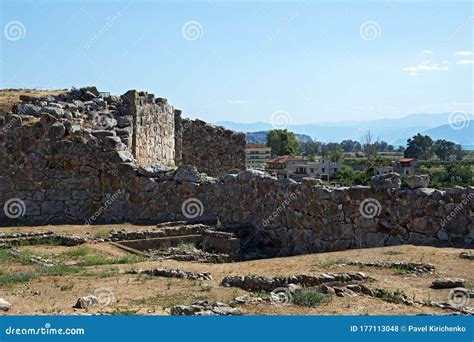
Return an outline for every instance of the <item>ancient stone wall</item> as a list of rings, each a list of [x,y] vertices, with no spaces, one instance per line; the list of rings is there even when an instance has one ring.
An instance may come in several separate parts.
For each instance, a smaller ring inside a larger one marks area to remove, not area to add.
[[[181,119],[182,149],[182,163],[196,166],[198,170],[212,176],[216,176],[225,172],[245,170],[245,134],[229,130],[219,126],[214,126],[200,120]]]
[[[132,124],[133,136],[130,148],[132,153],[138,162],[145,165],[160,162],[166,165],[170,165],[175,163],[175,140],[174,135],[175,127],[174,108],[168,104],[166,99],[160,98],[155,99],[154,95],[133,90],[126,93],[123,97],[124,102],[127,106],[132,120]]]
[[[307,180],[299,184],[289,180],[278,180],[258,171],[244,171],[236,175],[228,174],[215,179],[198,173],[194,167],[186,165],[177,168],[159,169],[143,165],[134,158],[127,145],[117,132],[117,123],[110,129],[97,129],[88,118],[90,111],[77,109],[102,103],[102,121],[121,120],[116,111],[128,112],[122,105],[127,106],[126,100],[101,103],[102,99],[86,100],[71,100],[70,93],[60,101],[56,98],[24,101],[10,114],[0,120],[0,225],[11,225],[65,223],[153,223],[174,220],[218,220],[225,225],[236,224],[250,227],[247,237],[267,255],[271,256],[403,244],[472,246],[474,235],[474,188],[438,190],[424,188],[414,189],[400,189],[397,177],[391,175],[374,178],[370,187],[327,188]]]

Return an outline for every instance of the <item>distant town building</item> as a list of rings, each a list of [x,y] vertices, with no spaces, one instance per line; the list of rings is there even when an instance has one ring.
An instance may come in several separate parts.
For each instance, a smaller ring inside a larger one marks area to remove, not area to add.
[[[413,158],[402,158],[397,161],[396,161],[394,166],[393,171],[400,174],[401,175],[411,175],[418,174],[419,172],[419,164],[417,159]]]
[[[266,170],[271,174],[280,178],[291,178],[296,180],[300,180],[305,177],[312,177],[325,180],[329,180],[334,173],[342,168],[342,164],[323,159],[318,161],[312,162],[300,157],[290,156],[286,155],[278,157],[267,162],[267,166]]]
[[[267,163],[271,158],[271,147],[266,146],[262,145],[252,144],[247,144],[245,148],[245,161],[247,169],[265,169]]]
[[[279,178],[288,178],[295,173],[297,165],[303,165],[308,162],[303,158],[298,156],[294,156],[284,155],[285,156],[280,156],[268,161],[267,164],[266,169],[270,174]]]
[[[329,160],[322,159],[322,160],[314,162],[307,162],[304,164],[297,165],[295,171],[292,176],[292,178],[299,179],[306,177],[312,177],[321,179],[325,180],[329,180],[331,176],[342,168],[342,164],[336,163]]]

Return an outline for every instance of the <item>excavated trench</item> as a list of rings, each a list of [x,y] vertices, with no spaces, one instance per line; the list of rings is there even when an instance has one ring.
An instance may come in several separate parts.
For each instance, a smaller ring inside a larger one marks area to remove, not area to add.
[[[260,258],[264,255],[258,250],[252,242],[253,238],[250,234],[251,227],[239,226],[219,226],[215,223],[191,223],[183,221],[160,223],[154,229],[140,230],[117,230],[112,232],[109,237],[110,243],[128,252],[143,255],[155,259],[172,259],[181,261],[220,262],[227,262]]]

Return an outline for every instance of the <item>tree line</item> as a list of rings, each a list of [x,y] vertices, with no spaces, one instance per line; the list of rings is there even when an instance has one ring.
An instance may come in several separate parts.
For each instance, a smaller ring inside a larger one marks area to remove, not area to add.
[[[338,143],[326,143],[318,141],[298,142],[294,133],[286,130],[278,129],[268,131],[266,145],[272,147],[272,153],[274,156],[287,155],[301,155],[307,157],[310,161],[317,155],[329,159],[334,162],[339,162],[343,157],[343,153],[355,153],[368,158],[366,159],[375,159],[379,152],[396,152],[403,153],[405,157],[415,158],[425,160],[430,160],[436,155],[439,159],[444,161],[457,160],[462,160],[464,152],[461,146],[453,142],[442,139],[433,141],[430,136],[418,134],[407,140],[407,147],[400,146],[396,148],[392,145],[380,139],[375,139],[374,135],[369,131],[364,134],[359,141],[348,139]]]

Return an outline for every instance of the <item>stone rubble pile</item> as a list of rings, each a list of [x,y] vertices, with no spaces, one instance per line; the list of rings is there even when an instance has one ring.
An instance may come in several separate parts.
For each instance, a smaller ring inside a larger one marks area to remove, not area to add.
[[[474,253],[466,252],[462,252],[459,257],[463,259],[474,260]]]
[[[184,271],[179,269],[165,268],[160,268],[156,269],[145,270],[143,269],[133,270],[127,273],[134,274],[146,274],[150,276],[154,276],[172,278],[180,278],[196,280],[213,280],[212,275],[208,272],[198,272]]]
[[[444,289],[449,288],[464,287],[465,280],[460,278],[440,278],[433,281],[431,287],[437,289]]]
[[[170,313],[172,315],[201,316],[227,316],[242,315],[243,311],[237,308],[233,308],[228,306],[223,303],[210,301],[211,300],[203,300],[201,301],[197,301],[192,304],[188,306],[182,305],[172,306]]]
[[[0,298],[0,311],[9,311],[12,305],[8,302],[2,298]]]
[[[338,273],[322,274],[318,276],[306,275],[297,275],[285,277],[244,276],[227,276],[221,281],[221,285],[228,287],[236,287],[250,291],[266,291],[270,292],[279,287],[284,287],[290,284],[299,285],[307,287],[312,287],[327,283],[344,283],[357,281],[358,282],[367,281],[369,278],[364,273],[360,272],[352,273],[351,271],[346,273]]]
[[[63,246],[74,246],[82,244],[88,241],[94,240],[93,238],[89,238],[76,235],[64,234],[60,234],[54,233],[50,231],[40,231],[42,232],[9,233],[5,233],[0,235],[0,245],[11,246],[16,246],[26,244],[32,245],[36,244],[40,244],[57,243]]]
[[[189,249],[185,249],[174,247],[170,247],[166,249],[153,250],[153,249],[148,251],[152,259],[161,259],[165,260],[168,259],[180,261],[189,261],[208,263],[225,263],[229,262],[233,260],[229,254],[221,253],[213,253],[209,252],[193,247]]]
[[[343,264],[339,264],[336,266],[341,267],[347,265],[351,265],[367,267],[373,267],[395,269],[401,269],[413,274],[419,275],[428,273],[433,273],[435,270],[435,266],[431,264],[423,263],[399,262],[382,262],[384,261],[376,262],[369,262],[351,261]]]
[[[78,309],[87,309],[100,304],[98,299],[97,297],[93,295],[88,295],[90,296],[81,297],[77,299],[76,303],[73,307],[73,308]]]

